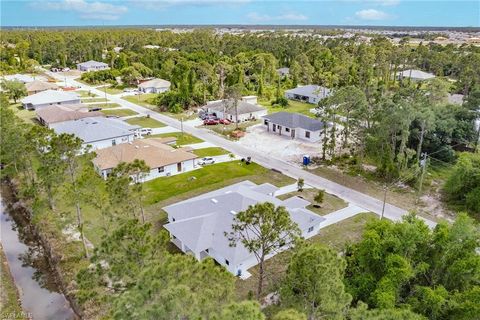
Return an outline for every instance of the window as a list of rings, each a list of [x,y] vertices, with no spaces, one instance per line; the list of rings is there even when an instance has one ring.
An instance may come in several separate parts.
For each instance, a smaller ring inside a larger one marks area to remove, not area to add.
[[[290,132],[290,128],[285,128],[286,133],[287,132]]]
[[[209,253],[209,249],[207,248],[206,250],[205,248],[205,252]]]
[[[175,222],[175,218],[172,217],[172,222]]]
[[[229,265],[229,261],[226,259],[225,260],[225,264],[228,265]]]
[[[305,131],[305,136],[306,138],[310,138],[310,132],[309,131]]]
[[[166,170],[165,169],[163,166],[158,168],[158,173],[162,173]]]
[[[313,226],[308,228],[308,233],[312,232],[314,228]]]
[[[114,146],[116,145],[116,141],[114,138],[111,142],[113,147]]]

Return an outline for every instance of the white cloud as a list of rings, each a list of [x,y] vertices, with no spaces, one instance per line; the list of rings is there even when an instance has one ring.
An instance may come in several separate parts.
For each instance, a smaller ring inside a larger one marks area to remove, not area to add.
[[[75,12],[79,14],[80,18],[84,19],[103,20],[115,20],[128,11],[128,7],[121,5],[115,5],[110,3],[95,1],[92,2],[83,0],[61,0],[63,1],[38,2],[34,3],[34,7],[46,10],[67,11]]]
[[[168,7],[179,6],[194,6],[198,7],[207,6],[218,6],[239,5],[251,2],[253,0],[130,0],[129,3],[130,4],[143,7],[150,10],[155,9],[160,9]]]
[[[282,15],[273,16],[266,14],[261,14],[257,12],[252,12],[247,15],[248,19],[254,22],[262,22],[283,21],[303,21],[308,20],[308,17],[302,14],[294,13],[280,14]]]
[[[381,11],[374,9],[364,9],[366,10],[361,10],[356,12],[355,15],[357,18],[364,20],[378,21],[379,20],[386,20],[390,18],[390,15],[382,11]]]
[[[397,5],[402,1],[398,0],[341,0],[341,1],[358,3],[359,2],[363,3],[361,4],[371,5],[390,6],[395,6]]]

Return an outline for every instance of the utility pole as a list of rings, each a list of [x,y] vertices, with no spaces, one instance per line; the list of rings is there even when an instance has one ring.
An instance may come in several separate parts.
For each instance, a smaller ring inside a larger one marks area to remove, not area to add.
[[[422,158],[420,161],[420,165],[422,168],[420,179],[420,183],[418,193],[417,199],[417,203],[419,202],[422,190],[424,177],[426,171],[427,161],[427,153],[425,152],[423,153],[422,154]]]
[[[181,135],[183,138],[183,132],[184,134],[183,129],[183,118],[182,116],[180,121],[181,123]]]
[[[380,219],[383,219],[384,218],[384,214],[386,203],[387,194],[388,188],[386,184],[385,184],[384,188],[384,192],[383,203],[381,215]]]

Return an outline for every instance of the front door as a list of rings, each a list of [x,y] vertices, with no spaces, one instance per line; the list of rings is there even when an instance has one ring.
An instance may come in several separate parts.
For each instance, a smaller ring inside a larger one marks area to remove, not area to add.
[[[181,172],[182,170],[182,163],[177,163],[177,172]]]
[[[274,124],[272,124],[272,131],[275,132],[276,132],[276,125]]]
[[[292,139],[295,138],[295,129],[291,129],[291,137]]]

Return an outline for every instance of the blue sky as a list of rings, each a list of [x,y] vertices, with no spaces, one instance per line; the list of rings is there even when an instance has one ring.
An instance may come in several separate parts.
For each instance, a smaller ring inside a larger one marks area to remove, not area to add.
[[[380,25],[403,26],[451,26],[480,27],[480,0],[467,1],[459,0],[426,0],[422,1],[406,0],[312,0],[306,1],[240,0],[69,0],[1,0],[1,26],[75,26],[98,25],[150,25],[173,24],[264,24],[321,25]]]

